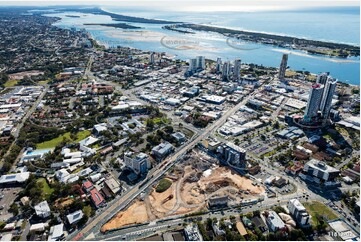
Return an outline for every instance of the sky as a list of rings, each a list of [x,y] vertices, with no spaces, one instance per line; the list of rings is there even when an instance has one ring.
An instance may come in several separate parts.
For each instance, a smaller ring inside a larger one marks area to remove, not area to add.
[[[351,0],[292,0],[222,0],[224,1],[216,0],[139,0],[110,0],[103,1],[81,0],[61,0],[63,1],[55,0],[37,1],[27,0],[0,0],[0,6],[9,6],[13,5],[22,6],[38,6],[61,5],[88,5],[111,6],[142,7],[147,7],[162,9],[166,10],[169,9],[183,11],[246,11],[269,10],[283,10],[304,8],[317,7],[357,6],[360,6],[359,1]]]

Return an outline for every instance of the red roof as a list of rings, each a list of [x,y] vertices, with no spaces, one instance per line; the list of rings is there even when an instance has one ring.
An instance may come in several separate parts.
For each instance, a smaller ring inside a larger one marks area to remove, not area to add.
[[[319,88],[321,85],[317,83],[313,85],[312,84],[312,88]]]
[[[96,207],[97,207],[102,204],[105,200],[104,199],[97,189],[95,188],[90,191],[91,198]]]
[[[88,189],[94,186],[93,185],[90,181],[86,180],[88,181],[86,181],[83,183],[83,187],[86,189]]]

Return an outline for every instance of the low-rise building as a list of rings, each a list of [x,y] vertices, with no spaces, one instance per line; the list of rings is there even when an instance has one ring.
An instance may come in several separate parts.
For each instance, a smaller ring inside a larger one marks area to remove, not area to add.
[[[67,215],[67,219],[70,225],[76,223],[82,219],[84,214],[83,214],[82,210],[78,210],[72,213]]]
[[[30,232],[38,232],[45,231],[45,229],[49,226],[48,223],[35,223],[37,224],[32,224],[29,229]]]
[[[257,216],[254,216],[252,219],[253,224],[263,232],[267,231],[268,229],[268,227],[261,217]]]
[[[48,238],[48,241],[58,241],[63,239],[64,237],[64,224],[63,223],[50,227]]]
[[[266,216],[266,220],[267,224],[271,231],[275,232],[276,231],[285,229],[286,227],[285,223],[282,220],[275,211],[271,210],[267,211],[268,215]]]
[[[219,221],[215,222],[217,223],[212,223],[212,228],[216,236],[224,235],[227,233],[222,229],[220,228]]]
[[[197,225],[195,224],[190,224],[184,229],[185,235],[187,241],[203,241],[202,235],[201,235]]]
[[[152,152],[152,155],[156,157],[156,158],[160,160],[163,159],[172,152],[174,151],[174,146],[168,142],[164,142],[154,147],[151,152]]]
[[[179,132],[175,132],[177,133],[173,133],[172,136],[173,137],[177,140],[177,142],[181,143],[185,141],[186,141],[186,137],[183,133]]]
[[[98,136],[99,136],[101,132],[105,131],[109,128],[107,128],[107,124],[105,123],[102,123],[94,125],[93,129],[93,133]]]
[[[42,218],[46,218],[50,216],[51,215],[51,211],[49,206],[47,202],[48,201],[44,201],[34,206],[35,211],[37,216]]]
[[[106,202],[105,201],[103,197],[96,188],[95,188],[90,191],[90,193],[91,199],[95,207],[98,208],[104,206]]]
[[[121,186],[114,178],[110,178],[110,179],[105,180],[104,185],[105,183],[105,186],[109,189],[113,196],[117,195],[121,190]]]
[[[217,197],[209,198],[208,203],[209,207],[213,208],[214,207],[224,207],[228,206],[228,196],[220,196],[222,197]]]
[[[30,172],[21,172],[23,173],[10,174],[6,175],[2,175],[0,178],[0,185],[11,184],[19,184],[23,183],[29,178],[30,174]]]
[[[83,190],[87,193],[88,193],[94,188],[93,183],[87,180],[84,182],[83,183]]]

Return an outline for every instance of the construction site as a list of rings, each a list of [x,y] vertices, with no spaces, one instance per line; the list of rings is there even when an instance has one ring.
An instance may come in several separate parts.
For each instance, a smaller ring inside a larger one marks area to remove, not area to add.
[[[228,206],[233,206],[238,205],[245,201],[257,200],[266,194],[263,186],[256,183],[252,180],[240,175],[228,167],[220,166],[218,160],[197,149],[193,149],[183,160],[173,167],[164,178],[171,181],[171,185],[163,192],[157,192],[156,189],[157,184],[147,190],[124,210],[120,212],[101,228],[103,232],[129,225],[144,223],[171,216],[188,214],[208,209],[208,202],[210,198],[224,197],[228,197]]]

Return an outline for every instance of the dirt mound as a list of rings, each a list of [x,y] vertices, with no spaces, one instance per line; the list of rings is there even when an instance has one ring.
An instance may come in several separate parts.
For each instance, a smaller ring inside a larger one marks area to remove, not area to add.
[[[187,178],[185,181],[190,183],[199,181],[202,175],[201,173],[191,173]]]
[[[103,232],[114,229],[124,226],[129,225],[146,222],[149,219],[147,214],[146,207],[144,203],[144,202],[137,201],[124,211],[119,212],[117,215],[102,227],[101,230]]]
[[[213,182],[210,182],[210,183],[206,185],[205,190],[208,193],[212,193],[220,189],[220,188],[229,186],[232,183],[230,182],[226,179],[225,180],[221,180]]]

